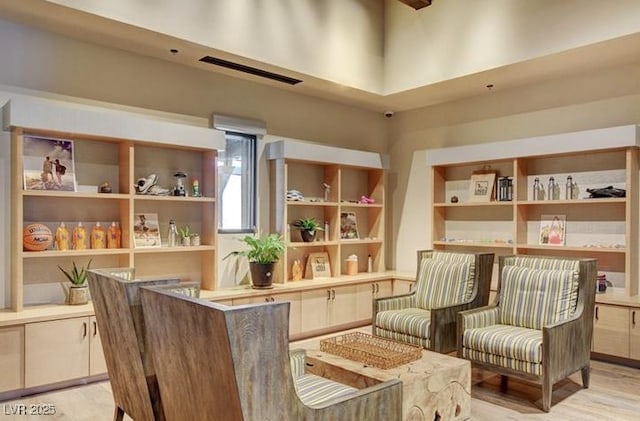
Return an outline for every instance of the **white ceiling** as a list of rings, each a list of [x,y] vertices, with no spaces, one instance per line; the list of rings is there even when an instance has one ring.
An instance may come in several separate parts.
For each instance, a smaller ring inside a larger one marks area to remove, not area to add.
[[[0,17],[71,37],[181,64],[277,87],[299,93],[328,99],[379,112],[387,110],[404,111],[486,93],[488,84],[494,84],[493,90],[503,90],[619,65],[640,62],[640,33],[590,45],[449,80],[389,95],[381,95],[357,89],[253,60],[192,43],[163,34],[132,26],[38,0],[0,1]],[[304,80],[299,85],[291,86],[199,62],[200,57],[214,53],[218,57]],[[174,55],[168,50],[177,48],[180,52]]]

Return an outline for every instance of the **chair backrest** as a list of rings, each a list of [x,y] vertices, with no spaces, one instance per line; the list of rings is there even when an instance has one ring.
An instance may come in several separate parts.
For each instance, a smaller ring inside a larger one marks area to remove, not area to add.
[[[402,384],[396,379],[373,385],[341,400],[329,399],[312,407],[304,405],[296,392],[290,359],[288,335],[289,327],[289,302],[281,302],[230,307],[207,301],[179,295],[168,290],[151,287],[141,289],[141,298],[166,419],[170,421],[216,419],[233,421],[240,420],[311,420],[374,419],[397,420],[402,418]]]
[[[135,420],[160,420],[164,419],[153,365],[146,339],[145,328],[139,296],[140,287],[144,285],[163,285],[172,284],[176,287],[180,279],[163,279],[137,280],[133,279],[134,270],[130,268],[117,268],[115,269],[94,269],[89,271],[88,278],[90,290],[99,329],[109,377],[116,406],[122,409]],[[189,283],[187,288],[192,289],[196,287]]]
[[[418,255],[418,265],[415,300],[416,307],[427,309],[437,308],[479,300],[479,305],[487,305],[493,261],[493,253],[472,253],[424,250],[419,250]]]
[[[588,312],[592,312],[595,292],[596,261],[592,259],[561,258],[542,256],[502,256],[500,260],[499,303],[501,323],[540,330],[544,326],[572,318],[578,311],[582,312],[586,305]]]
[[[277,419],[291,415],[290,419],[302,419],[302,412],[291,401],[290,397],[296,396],[289,359],[288,332],[289,302],[230,307],[220,304],[180,296],[169,291],[143,288],[141,296],[151,344],[153,348],[161,394],[172,397],[163,401],[166,420],[201,419],[247,420],[258,419]]]

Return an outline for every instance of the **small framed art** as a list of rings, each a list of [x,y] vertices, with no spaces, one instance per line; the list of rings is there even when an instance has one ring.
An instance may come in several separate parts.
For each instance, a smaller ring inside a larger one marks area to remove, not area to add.
[[[307,263],[305,269],[305,277],[308,279],[314,279],[331,277],[331,266],[328,253],[326,252],[318,252],[314,253],[310,253],[307,259]]]
[[[565,245],[566,237],[566,215],[541,215],[540,235],[539,242],[542,245],[549,245],[560,246]]]
[[[495,182],[496,174],[495,172],[472,174],[470,179],[469,202],[488,202],[492,200]]]
[[[135,248],[154,248],[161,247],[161,240],[157,214],[153,213],[137,213],[134,217],[135,222],[134,227],[134,242]]]
[[[76,185],[73,140],[49,138],[26,135],[23,138],[23,176],[24,190],[43,190],[76,191]]]
[[[341,212],[341,239],[357,239],[359,238],[357,226],[357,218],[355,212]]]

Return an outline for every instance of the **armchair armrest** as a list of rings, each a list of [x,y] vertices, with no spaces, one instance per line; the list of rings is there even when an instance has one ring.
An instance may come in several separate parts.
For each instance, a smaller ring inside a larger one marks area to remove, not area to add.
[[[498,323],[499,319],[499,306],[490,305],[489,306],[479,307],[474,309],[463,311],[458,313],[458,324],[462,331],[469,329],[490,326]]]
[[[290,361],[292,374],[294,379],[301,376],[305,374],[306,356],[306,350],[302,349],[293,349],[289,351],[290,357]]]
[[[560,380],[589,364],[592,333],[590,326],[586,326],[586,322],[592,323],[591,319],[585,321],[583,318],[578,317],[543,327],[542,331],[543,335],[543,369],[550,375],[553,382]]]
[[[415,306],[415,291],[409,293],[390,297],[379,298],[373,299],[373,316],[375,321],[375,315],[377,312],[389,310],[396,310]]]
[[[442,353],[447,353],[456,349],[456,337],[450,333],[456,329],[457,316],[459,312],[472,308],[474,302],[468,302],[456,305],[431,309],[431,316],[430,333],[431,343],[435,345],[431,351]]]

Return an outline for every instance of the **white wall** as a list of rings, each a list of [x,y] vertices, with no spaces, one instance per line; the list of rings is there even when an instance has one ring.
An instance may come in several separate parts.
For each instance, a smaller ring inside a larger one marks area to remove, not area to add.
[[[432,5],[417,12],[395,0],[385,0],[384,92],[388,94],[402,91],[545,56],[640,31],[640,2],[633,0],[598,1],[594,0],[474,0],[456,0],[434,1]]]
[[[383,5],[381,1],[361,0],[271,0],[267,1],[245,0],[193,0],[186,2],[167,0],[157,0],[152,3],[126,0],[48,0],[55,3],[114,20],[165,34],[197,44],[249,58],[349,86],[373,92],[381,92],[382,74]]]

